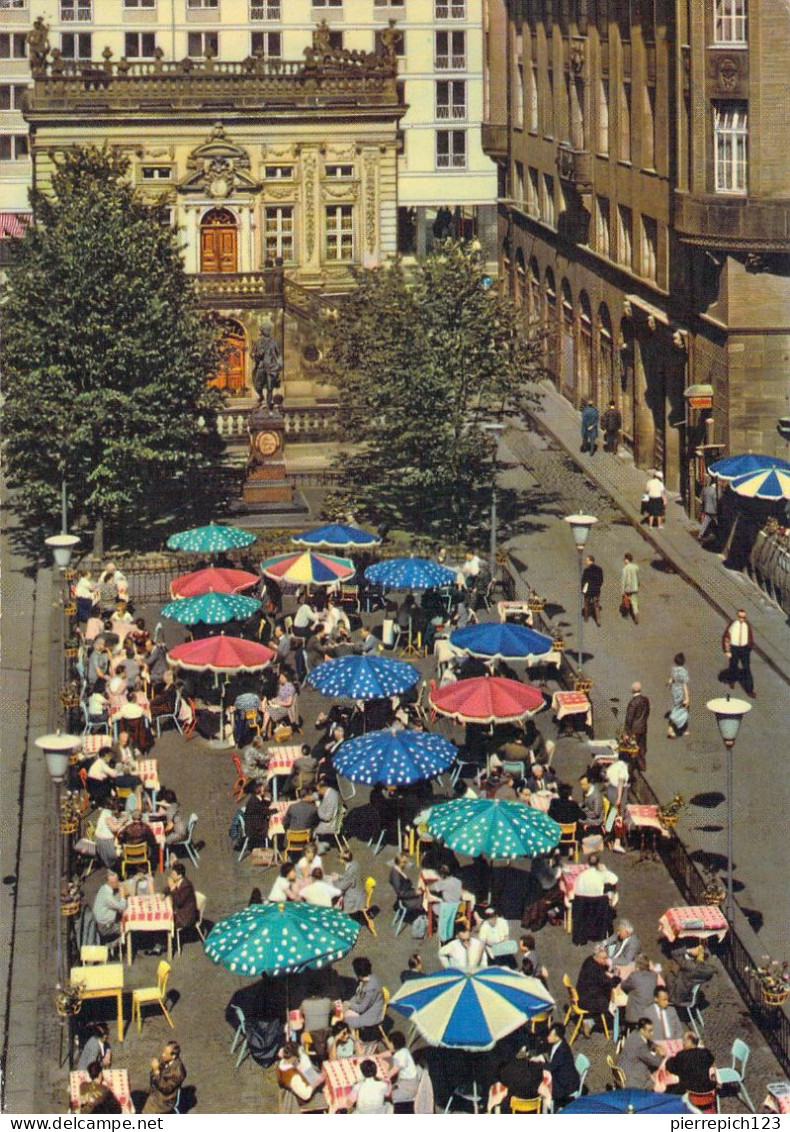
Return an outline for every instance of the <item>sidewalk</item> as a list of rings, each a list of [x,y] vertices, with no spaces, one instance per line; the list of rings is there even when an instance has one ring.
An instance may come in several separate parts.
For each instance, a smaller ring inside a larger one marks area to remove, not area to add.
[[[755,650],[785,681],[790,683],[790,635],[785,614],[767,598],[753,582],[742,573],[725,569],[717,555],[703,549],[696,540],[697,525],[684,512],[678,496],[671,496],[664,526],[660,530],[643,526],[640,506],[647,475],[630,461],[605,453],[601,446],[593,457],[580,453],[580,414],[548,383],[543,384],[544,397],[542,409],[534,414],[536,421],[564,450],[571,459],[612,499],[648,542],[652,544],[728,623],[738,608],[745,608],[755,636]]]

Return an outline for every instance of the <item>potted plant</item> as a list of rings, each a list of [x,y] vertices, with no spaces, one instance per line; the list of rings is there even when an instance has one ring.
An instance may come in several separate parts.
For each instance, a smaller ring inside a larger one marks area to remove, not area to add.
[[[78,828],[78,822],[80,810],[76,795],[68,791],[62,799],[60,813],[60,832],[65,835],[76,833]]]
[[[777,1008],[783,1006],[790,995],[790,970],[788,970],[788,961],[781,962],[766,954],[762,956],[759,965],[745,968],[745,973],[758,981],[764,1005]]]
[[[574,680],[574,691],[586,694],[589,694],[592,687],[592,681],[584,677],[579,677]]]
[[[720,881],[714,879],[708,883],[703,893],[703,900],[706,905],[713,906],[720,906],[725,902],[727,894],[726,890]]]
[[[64,1018],[77,1015],[81,1010],[83,999],[84,984],[69,981],[56,985],[55,1004],[57,1013]]]
[[[60,904],[60,909],[62,917],[71,917],[79,914],[81,907],[81,893],[80,886],[78,881],[65,882],[61,891]]]
[[[76,637],[72,636],[66,640],[64,650],[66,658],[75,658],[79,655],[80,640]]]
[[[659,806],[657,813],[658,820],[665,828],[670,829],[676,826],[681,812],[685,809],[687,804],[681,795],[675,794],[671,802]]]
[[[618,751],[623,755],[629,757],[634,757],[638,755],[639,747],[637,740],[634,736],[626,732],[622,732],[617,737]]]
[[[560,636],[552,641],[552,651],[563,652],[565,648],[565,644],[564,640]]]
[[[535,613],[542,612],[545,608],[546,604],[546,600],[533,592],[529,594],[527,603],[529,611]]]

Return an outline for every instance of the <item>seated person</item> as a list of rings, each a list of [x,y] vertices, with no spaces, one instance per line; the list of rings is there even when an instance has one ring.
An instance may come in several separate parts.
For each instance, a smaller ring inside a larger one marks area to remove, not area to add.
[[[380,1025],[384,1018],[385,1008],[382,985],[377,976],[373,974],[371,961],[366,956],[358,956],[352,962],[352,967],[358,980],[355,992],[351,999],[343,1003],[344,1019],[351,1029],[356,1030]]]
[[[486,948],[492,963],[504,956],[515,955],[518,949],[516,941],[509,938],[509,923],[505,918],[499,915],[493,907],[485,909],[484,920],[479,929],[479,938]]]
[[[394,1104],[413,1102],[416,1096],[419,1080],[419,1075],[415,1061],[407,1045],[405,1035],[399,1030],[395,1030],[390,1035],[389,1040],[393,1051],[392,1066],[390,1073],[390,1079],[394,1081],[392,1100]]]
[[[330,1020],[333,1003],[326,994],[311,993],[302,1000],[300,1008],[304,1017],[304,1027],[305,1033],[310,1035],[317,1056],[322,1059],[327,1056],[327,1044],[330,1033]],[[317,982],[310,979],[310,986],[317,986]]]
[[[327,606],[324,616],[324,624],[327,637],[334,641],[349,641],[351,634],[351,626],[348,616],[340,604],[334,599],[330,597],[327,602]]]
[[[569,784],[560,783],[557,797],[552,798],[549,807],[548,816],[561,825],[577,824],[577,839],[579,836],[582,822],[584,818],[584,812],[578,804],[572,799],[572,788]]]
[[[389,882],[395,892],[396,900],[406,908],[407,912],[419,913],[423,908],[423,894],[416,889],[406,872],[410,860],[406,854],[398,854],[394,860],[389,876]]]
[[[532,768],[531,776],[527,780],[527,785],[533,793],[546,791],[556,793],[558,789],[556,777],[551,769],[537,762]]]
[[[439,960],[444,968],[455,968],[469,973],[488,966],[488,958],[486,949],[480,939],[473,937],[467,927],[461,927],[456,938],[440,947],[439,952]]]
[[[516,786],[516,780],[513,775],[509,773],[505,773],[494,795],[495,800],[518,801],[518,796]]]
[[[308,789],[314,789],[319,762],[308,745],[302,745],[300,756],[293,762],[294,773],[291,779],[295,778],[298,785]]]
[[[286,861],[281,865],[279,875],[273,884],[266,901],[272,903],[284,903],[291,900],[295,901],[300,899],[296,871],[292,862]]]
[[[93,691],[88,698],[88,715],[90,723],[96,725],[102,724],[107,722],[110,703],[106,695],[101,691]]]
[[[92,800],[98,805],[107,800],[112,792],[117,774],[116,765],[110,746],[102,749],[89,766],[87,778],[87,790]]]
[[[591,781],[586,773],[579,778],[582,795],[580,806],[584,813],[583,828],[583,835],[601,833],[603,828],[604,816],[603,797],[600,791]]]
[[[324,1081],[323,1074],[316,1073],[304,1052],[291,1042],[286,1042],[280,1053],[276,1070],[277,1084],[284,1094],[280,1112],[314,1111],[327,1108],[323,1097],[322,1088]]]
[[[175,792],[166,788],[161,790],[157,802],[157,807],[162,814],[165,824],[165,845],[172,845],[184,842],[188,834],[188,827],[181,810],[180,804],[177,799]]]
[[[713,978],[716,968],[710,961],[703,942],[699,942],[694,946],[684,946],[673,950],[671,956],[677,968],[674,977],[670,977],[667,983],[671,1002],[677,1006],[687,1003],[691,1000],[695,985],[704,983]]]
[[[654,1001],[646,1014],[653,1024],[655,1041],[676,1040],[682,1037],[683,1028],[675,1007],[670,1004],[669,995],[665,987],[658,986],[654,993]]]
[[[312,830],[318,825],[319,820],[313,794],[304,787],[297,792],[297,800],[288,807],[283,818],[283,830],[301,831]]]
[[[605,941],[608,956],[613,966],[628,966],[635,963],[637,957],[641,951],[641,945],[631,922],[626,919],[619,919],[617,931]]]
[[[714,1065],[714,1058],[711,1052],[700,1042],[700,1038],[691,1030],[683,1034],[683,1049],[667,1060],[665,1070],[678,1078],[677,1083],[668,1086],[667,1092],[681,1096],[687,1092],[706,1093],[715,1088],[715,1083],[710,1076]]]
[[[296,692],[295,686],[290,681],[285,673],[281,672],[278,678],[278,687],[276,696],[266,701],[263,713],[263,733],[269,736],[274,730],[274,725],[288,718],[293,722]]]
[[[269,759],[263,739],[257,736],[241,750],[241,757],[243,772],[249,779],[266,778]]]
[[[127,900],[122,894],[118,874],[108,869],[105,882],[98,890],[93,905],[93,912],[100,938],[102,943],[110,942],[120,936],[122,915],[127,906]]]
[[[422,956],[418,953],[413,953],[408,960],[407,969],[401,971],[400,976],[401,984],[405,983],[419,977],[423,974]]]
[[[654,1029],[652,1021],[646,1016],[639,1020],[636,1028],[626,1037],[618,1062],[619,1068],[626,1074],[626,1084],[628,1088],[653,1091],[654,1087],[653,1073],[662,1065],[665,1054],[654,1042]]]
[[[312,870],[310,882],[301,891],[301,899],[307,903],[322,907],[331,907],[342,895],[341,891],[324,878],[324,872],[319,866]]]
[[[510,1099],[531,1100],[538,1098],[538,1090],[543,1081],[544,1063],[531,1060],[529,1053],[525,1047],[510,1060],[501,1064],[497,1074],[498,1082],[507,1089],[507,1095],[501,1105],[502,1112],[511,1113]]]
[[[359,1043],[352,1034],[347,1022],[335,1022],[332,1026],[330,1036],[327,1043],[328,1059],[332,1061],[352,1058],[358,1056],[361,1048]]]
[[[323,870],[323,862],[321,857],[318,853],[317,847],[314,843],[310,843],[305,846],[304,854],[299,859],[296,864],[297,879],[301,882],[307,882],[311,879],[313,870],[317,868]]]
[[[632,1027],[636,1025],[641,1017],[645,1017],[654,1000],[654,993],[657,985],[658,975],[651,967],[649,958],[646,954],[642,953],[637,956],[634,969],[621,984],[621,990],[628,995],[625,1011],[625,1019],[626,1027]]]
[[[598,945],[592,954],[585,959],[581,966],[577,979],[576,987],[578,994],[580,1007],[594,1017],[584,1019],[582,1025],[586,1036],[589,1037],[595,1025],[599,1023],[601,1015],[608,1015],[612,990],[620,984],[620,979],[609,972],[607,952],[602,945]]]
[[[355,1114],[392,1114],[393,1106],[389,1099],[392,1094],[392,1086],[390,1082],[379,1077],[379,1069],[377,1063],[370,1059],[364,1059],[359,1066],[363,1078],[354,1088],[351,1095],[351,1105]]]
[[[542,733],[537,727],[534,719],[528,719],[525,723],[524,727],[523,742],[530,751],[533,762],[546,764],[553,749],[553,742],[550,747]]]
[[[315,828],[315,834],[320,846],[326,850],[330,847],[321,841],[322,836],[332,836],[335,832],[339,815],[341,810],[341,798],[338,790],[323,780],[319,779],[317,790],[318,801],[317,806],[318,823]]]
[[[167,715],[174,715],[176,707],[177,692],[174,675],[171,669],[167,669],[163,676],[163,685],[159,691],[154,692],[150,701],[151,719]]]
[[[119,1102],[103,1079],[103,1067],[99,1061],[94,1061],[89,1065],[87,1070],[89,1078],[88,1082],[81,1082],[79,1088],[79,1113],[84,1114],[120,1114],[122,1110]]]
[[[146,845],[147,851],[149,866],[158,860],[159,849],[153,832],[149,824],[143,820],[143,815],[141,809],[134,809],[131,819],[121,830],[118,835],[118,841],[123,845]]]

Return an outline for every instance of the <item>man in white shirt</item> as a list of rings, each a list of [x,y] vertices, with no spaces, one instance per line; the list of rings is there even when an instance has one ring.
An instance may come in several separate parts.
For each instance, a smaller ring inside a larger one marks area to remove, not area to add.
[[[646,1016],[650,1019],[654,1027],[654,1040],[658,1042],[665,1040],[676,1040],[682,1038],[684,1030],[676,1010],[669,1002],[669,996],[665,987],[656,988],[654,996],[654,1003],[649,1009]]]
[[[461,569],[461,573],[467,581],[467,583],[471,580],[475,579],[480,572],[481,566],[481,562],[479,556],[471,552],[467,552],[465,556],[465,561]]]
[[[479,929],[479,940],[485,946],[490,959],[494,961],[504,955],[515,955],[518,949],[517,941],[509,939],[509,923],[504,917],[498,915],[494,908],[488,908],[485,913],[485,918]]]
[[[470,973],[488,966],[488,959],[485,947],[478,938],[472,937],[468,927],[460,930],[457,938],[444,945],[439,951],[439,958],[443,967],[457,969]]]
[[[312,606],[305,600],[299,607],[295,615],[293,623],[293,635],[306,639],[310,634],[318,629],[320,622]]]
[[[618,752],[618,756],[605,770],[606,788],[606,795],[610,805],[616,809],[621,817],[624,813],[627,803],[629,780],[629,767]],[[625,853],[619,837],[615,837],[614,843],[612,847],[614,852]]]
[[[391,1096],[392,1088],[389,1082],[377,1078],[378,1068],[377,1063],[371,1059],[364,1059],[359,1066],[362,1074],[362,1080],[354,1089],[351,1096],[355,1114],[391,1114],[394,1106],[387,1100]]]
[[[316,867],[311,874],[311,882],[301,890],[301,897],[307,903],[322,907],[331,907],[335,901],[342,895],[341,890],[325,880],[322,869]]]
[[[745,610],[739,608],[735,622],[731,622],[722,637],[722,647],[729,660],[729,666],[726,679],[732,689],[739,678],[747,694],[752,700],[756,698],[750,664],[751,651],[754,645],[753,631],[747,619]]]
[[[266,901],[273,903],[284,903],[290,900],[300,899],[296,887],[296,871],[292,862],[285,862],[281,867],[280,874],[273,884]]]
[[[107,942],[120,935],[120,929],[121,917],[127,906],[127,901],[121,893],[119,876],[113,871],[108,870],[105,884],[98,889],[93,906],[93,912],[101,940]]]
[[[598,859],[594,854],[589,857],[589,867],[578,875],[573,891],[574,898],[599,897],[604,895],[605,885],[605,877],[598,868]]]

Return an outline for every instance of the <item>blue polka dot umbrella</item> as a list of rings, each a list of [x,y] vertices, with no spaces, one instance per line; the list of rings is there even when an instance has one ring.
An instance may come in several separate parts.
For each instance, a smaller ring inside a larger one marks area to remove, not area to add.
[[[681,1096],[638,1089],[627,1088],[599,1094],[590,1094],[572,1102],[564,1107],[559,1114],[564,1115],[594,1114],[613,1115],[644,1113],[649,1114],[680,1114],[692,1111]]]
[[[177,599],[163,606],[162,611],[163,616],[183,624],[191,625],[201,622],[207,624],[223,624],[231,620],[246,620],[260,609],[261,602],[257,599],[238,594],[212,593],[191,597]]]
[[[381,539],[378,535],[350,525],[334,523],[312,529],[292,536],[291,540],[294,545],[310,548],[322,548],[344,550],[371,548],[380,544]]]
[[[212,554],[236,548],[243,548],[253,543],[257,536],[250,532],[237,528],[214,524],[192,529],[172,535],[167,542],[168,549],[201,554]]]
[[[387,697],[401,693],[412,687],[420,678],[419,670],[407,662],[385,657],[367,657],[350,655],[326,661],[316,666],[308,676],[308,682],[323,695],[339,698],[363,701]]]
[[[522,803],[482,798],[463,798],[440,803],[432,807],[428,816],[428,832],[455,852],[472,857],[484,857],[491,861],[531,857],[549,852],[558,844],[561,833],[560,825],[543,812]]]
[[[369,566],[365,571],[365,578],[370,582],[388,589],[415,590],[432,588],[450,585],[456,583],[457,571],[427,559],[412,557],[403,557],[385,560]]]
[[[206,939],[205,950],[210,959],[233,972],[250,976],[285,976],[308,968],[318,969],[340,959],[355,945],[361,926],[350,917],[337,910],[294,901],[285,903],[252,905],[217,922]]]
[[[507,660],[519,660],[532,661],[551,651],[553,643],[551,638],[524,626],[511,623],[486,622],[453,631],[450,637],[451,644],[475,656]]]
[[[332,756],[334,768],[348,780],[365,784],[404,785],[435,778],[451,766],[457,754],[454,744],[443,736],[422,731],[386,729],[369,733],[343,743]]]

